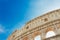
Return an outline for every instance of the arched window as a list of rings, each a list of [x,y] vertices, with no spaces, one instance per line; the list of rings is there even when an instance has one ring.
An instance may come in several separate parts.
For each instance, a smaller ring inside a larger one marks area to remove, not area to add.
[[[41,40],[41,36],[39,35],[35,37],[34,40]]]
[[[55,34],[53,31],[49,31],[48,33],[47,31],[46,38],[48,38],[56,35]]]

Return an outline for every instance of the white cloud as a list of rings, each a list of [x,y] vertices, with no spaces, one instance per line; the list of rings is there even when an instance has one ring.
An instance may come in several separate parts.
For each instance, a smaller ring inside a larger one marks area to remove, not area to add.
[[[1,27],[0,29],[0,33],[4,32],[4,31]]]
[[[0,24],[0,33],[5,33],[4,27]]]

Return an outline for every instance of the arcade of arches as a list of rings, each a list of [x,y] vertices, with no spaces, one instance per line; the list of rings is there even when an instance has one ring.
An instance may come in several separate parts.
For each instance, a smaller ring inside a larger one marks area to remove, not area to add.
[[[58,10],[54,10],[45,14],[34,19],[26,23],[26,25],[25,25],[19,30],[14,31],[8,38],[7,40],[60,40],[60,9],[56,9]]]
[[[56,35],[54,32],[55,31],[49,31],[48,33],[47,31],[46,38],[52,37]],[[38,35],[33,39],[36,40],[41,40],[41,36],[39,35]]]

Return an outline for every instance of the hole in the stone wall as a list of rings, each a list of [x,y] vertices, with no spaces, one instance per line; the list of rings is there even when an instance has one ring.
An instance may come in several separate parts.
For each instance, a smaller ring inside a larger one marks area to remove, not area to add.
[[[49,31],[48,33],[47,31],[46,38],[52,37],[56,35],[54,32],[55,31]]]
[[[44,20],[45,22],[49,20],[47,19],[46,17]]]
[[[35,37],[34,40],[41,40],[41,36],[39,35]]]
[[[12,36],[15,37],[15,35]]]
[[[28,29],[30,27],[28,26],[25,28]]]

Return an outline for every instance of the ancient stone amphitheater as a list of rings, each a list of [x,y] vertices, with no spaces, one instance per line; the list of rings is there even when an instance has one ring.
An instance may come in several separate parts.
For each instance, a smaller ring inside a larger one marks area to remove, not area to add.
[[[17,30],[10,35],[7,40],[60,40],[60,9],[56,10],[55,10],[47,13],[43,15],[31,20],[32,21],[27,22],[25,26],[19,30]]]

